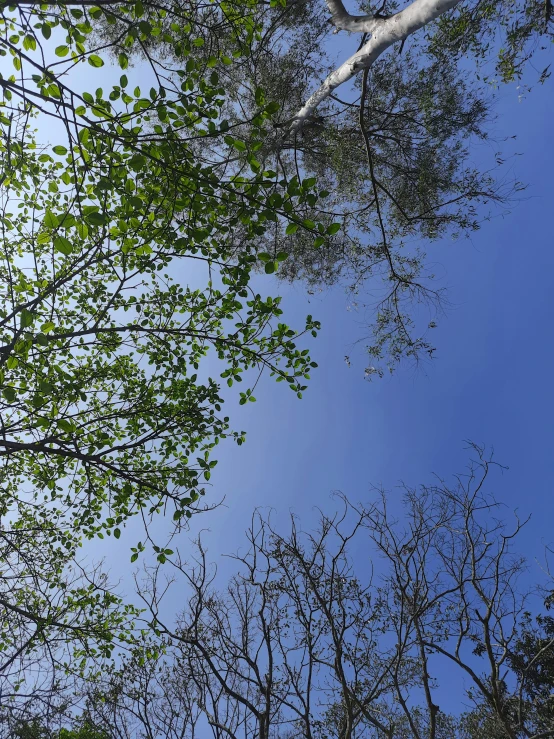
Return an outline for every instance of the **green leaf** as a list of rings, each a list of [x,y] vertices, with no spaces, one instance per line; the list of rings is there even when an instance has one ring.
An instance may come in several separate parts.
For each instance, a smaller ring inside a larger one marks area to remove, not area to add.
[[[5,399],[10,403],[14,402],[16,399],[17,395],[16,390],[12,387],[5,387],[2,392]]]
[[[59,223],[58,217],[50,211],[46,211],[43,222],[43,226],[49,229],[53,229],[57,227]]]
[[[137,153],[131,157],[132,158],[128,161],[129,167],[135,171],[135,172],[139,172],[145,166],[146,162],[145,157]]]
[[[325,242],[325,237],[321,236],[318,236],[314,241],[314,248],[318,248],[324,244]]]
[[[297,223],[289,223],[286,229],[286,233],[287,235],[291,235],[296,233],[299,227]]]
[[[120,53],[118,57],[119,67],[123,70],[127,69],[128,67],[129,62],[128,57],[125,53]],[[124,87],[124,85],[121,86]]]
[[[67,148],[61,145],[57,145],[53,147],[53,151],[58,155],[63,155],[67,154]]]
[[[55,48],[55,55],[59,57],[66,57],[69,52],[69,47],[66,45],[62,45]]]
[[[275,262],[271,261],[265,264],[265,268],[264,269],[266,274],[271,274],[275,272],[276,270],[276,266]]]
[[[103,214],[96,211],[93,211],[85,214],[85,218],[88,223],[94,226],[101,226],[107,224],[107,217]]]
[[[88,57],[88,62],[92,67],[97,68],[104,66],[104,62],[103,61],[98,55],[93,54]]]
[[[115,528],[113,532],[115,538],[118,539],[120,538],[121,534],[121,532],[119,528]]]
[[[57,84],[53,83],[52,83],[48,86],[47,91],[48,95],[56,99],[61,99],[61,93],[60,89]]]
[[[60,224],[60,228],[69,229],[76,225],[76,219],[71,213],[67,213],[61,218]]]
[[[327,229],[327,234],[330,235],[334,235],[340,231],[342,227],[340,223],[332,223]]]
[[[53,242],[55,250],[67,256],[72,253],[73,247],[70,241],[66,238],[62,236],[55,237]]]
[[[23,45],[24,49],[34,51],[37,47],[36,40],[33,36],[29,35],[24,38]]]
[[[62,418],[57,420],[57,426],[67,433],[72,433],[75,429],[75,427],[73,423],[67,419]]]
[[[24,308],[21,312],[20,317],[21,327],[24,328],[31,326],[34,320],[34,316],[32,312]]]

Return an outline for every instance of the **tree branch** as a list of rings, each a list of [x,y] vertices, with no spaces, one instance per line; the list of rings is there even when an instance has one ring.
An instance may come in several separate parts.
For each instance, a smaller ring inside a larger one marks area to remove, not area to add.
[[[335,89],[352,78],[360,71],[368,68],[394,43],[402,41],[458,4],[461,0],[415,0],[403,10],[387,18],[376,18],[372,16],[350,17],[340,0],[326,0],[332,15],[331,21],[337,28],[362,32],[371,32],[371,38],[357,52],[330,74],[295,116],[289,130],[291,134],[297,133],[310,118],[319,105],[332,94]]]

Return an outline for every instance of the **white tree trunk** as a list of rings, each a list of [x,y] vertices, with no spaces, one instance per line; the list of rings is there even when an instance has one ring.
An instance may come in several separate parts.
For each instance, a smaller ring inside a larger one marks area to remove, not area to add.
[[[298,131],[311,116],[319,105],[324,100],[338,87],[361,71],[371,66],[376,59],[394,43],[405,40],[409,36],[458,4],[462,0],[415,0],[403,10],[387,18],[381,18],[374,16],[351,16],[346,10],[341,0],[325,0],[332,15],[331,22],[337,29],[369,33],[371,37],[364,46],[328,76],[318,89],[298,112],[291,125],[291,133]]]

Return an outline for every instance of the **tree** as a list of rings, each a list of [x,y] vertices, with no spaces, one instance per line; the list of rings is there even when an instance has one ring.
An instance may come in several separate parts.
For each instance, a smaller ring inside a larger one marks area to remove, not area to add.
[[[0,724],[7,724],[13,737],[14,726],[27,725],[29,716],[41,721],[57,714],[66,702],[77,676],[84,673],[91,674],[100,664],[109,662],[111,654],[127,647],[133,633],[137,610],[123,601],[109,581],[98,563],[82,561],[78,552],[78,538],[65,533],[58,521],[49,521],[49,511],[36,504],[34,525],[30,520],[31,504],[25,518],[0,527],[0,556],[2,564],[0,577]]]
[[[445,20],[438,25],[437,38],[431,39],[435,49],[442,49],[455,55],[467,50],[470,44],[477,43],[481,51],[487,43],[487,37],[493,29],[504,31],[507,48],[500,49],[498,68],[503,78],[509,80],[514,78],[530,55],[540,36],[546,33],[552,20],[552,4],[525,0],[514,5],[501,3],[491,6],[484,3],[465,3],[460,0],[414,0],[400,11],[383,16],[386,5],[379,11],[360,16],[354,16],[347,12],[342,0],[328,0],[327,4],[331,17],[330,22],[336,29],[362,34],[362,41],[358,50],[350,58],[331,73],[310,97],[298,112],[291,127],[292,131],[299,130],[320,104],[332,94],[335,89],[360,73],[370,68],[381,55],[396,43],[403,43],[413,34],[445,15]],[[456,8],[458,13],[449,16],[445,14]]]
[[[281,252],[289,255],[278,275],[285,279],[304,281],[310,291],[340,281],[347,289],[353,303],[368,310],[372,334],[367,338],[371,375],[393,367],[406,356],[415,360],[433,354],[432,328],[441,305],[441,293],[433,285],[421,242],[474,230],[487,213],[484,203],[504,204],[522,185],[494,179],[495,158],[476,167],[471,158],[472,144],[495,140],[490,125],[494,109],[491,83],[519,78],[537,48],[551,38],[551,4],[533,0],[510,3],[462,2],[458,0],[425,0],[408,3],[359,4],[364,16],[349,15],[342,2],[299,1],[260,3],[253,8],[251,33],[245,32],[242,13],[232,4],[195,2],[185,6],[168,0],[164,8],[186,12],[188,23],[203,41],[200,52],[207,66],[223,56],[230,60],[239,37],[243,54],[238,64],[225,65],[220,69],[228,93],[225,110],[236,136],[248,147],[250,124],[264,95],[281,103],[256,157],[288,180],[317,178],[320,187],[332,194],[322,202],[305,202],[305,218],[322,221],[333,231],[333,221],[341,225],[324,244],[315,246],[312,239],[277,220],[267,232],[261,250],[269,257]],[[329,41],[332,33],[355,53],[338,68]],[[115,42],[120,27],[116,24],[99,29]],[[468,74],[468,55],[475,66],[475,75]],[[428,305],[423,321],[417,303]]]
[[[518,736],[525,735],[524,727],[531,725],[538,734],[544,736],[552,736],[554,731],[554,625],[552,617],[549,613],[552,607],[552,592],[545,599],[545,612],[534,617],[530,612],[525,612],[521,620],[513,644],[507,652],[506,661],[510,669],[517,677],[516,686],[508,684],[504,686],[504,701]],[[472,711],[464,715],[462,721],[464,739],[474,739],[485,736],[495,739],[507,739],[512,736],[488,705],[481,703]]]
[[[145,99],[138,88],[129,96],[124,77],[113,89],[111,103],[99,88],[96,97],[79,94],[64,82],[67,69],[82,59],[97,67],[102,63],[84,45],[96,12],[70,10],[66,4],[45,7],[21,4],[19,21],[4,17],[4,29],[15,34],[4,42],[17,70],[38,69],[33,57],[41,33],[44,57],[50,49],[45,40],[61,26],[67,31],[68,47],[55,47],[61,62],[43,62],[42,72],[20,85],[14,77],[2,81],[5,97],[2,115],[2,266],[1,345],[3,497],[1,515],[37,522],[37,504],[51,523],[66,520],[64,537],[114,530],[130,515],[154,513],[171,499],[178,518],[190,513],[215,462],[208,461],[211,448],[229,434],[242,443],[242,434],[229,431],[228,419],[220,415],[222,401],[216,380],[197,378],[201,360],[212,346],[222,363],[222,376],[231,387],[249,370],[267,369],[301,395],[312,362],[294,343],[298,334],[281,322],[280,299],[264,298],[248,287],[254,256],[233,251],[233,230],[239,230],[253,245],[271,218],[283,217],[311,192],[306,186],[289,193],[262,171],[249,177],[220,179],[182,135],[187,130],[191,139],[220,134],[215,122],[222,93],[213,70],[211,87],[194,72],[194,60],[179,77],[183,83],[172,91],[162,83]],[[39,146],[30,129],[36,111],[64,122],[68,145]],[[191,273],[186,285],[173,277],[186,262]],[[309,316],[305,330],[315,334],[318,324]],[[241,394],[241,402],[254,400],[251,388]],[[269,113],[260,112],[260,129]]]
[[[167,654],[160,662],[132,659],[120,671],[88,689],[87,710],[92,721],[120,739],[141,734],[168,737],[206,735],[208,723],[213,737],[281,737],[403,739],[436,739],[450,737],[546,738],[554,735],[554,726],[545,697],[551,685],[549,669],[554,647],[550,621],[539,615],[536,632],[527,613],[531,591],[520,586],[525,561],[511,548],[523,524],[517,518],[510,529],[498,517],[499,505],[484,489],[492,464],[479,449],[480,457],[467,476],[458,477],[453,487],[443,483],[405,491],[402,518],[392,513],[390,496],[379,493],[374,503],[354,506],[340,495],[341,508],[334,516],[320,515],[317,529],[306,533],[292,517],[288,534],[279,534],[268,517],[256,512],[247,535],[248,551],[235,557],[239,569],[224,587],[218,585],[216,570],[208,564],[205,545],[198,540],[195,561],[186,563],[176,556],[170,560],[181,589],[186,585],[190,593],[175,626],[163,612],[162,597],[168,586],[158,568],[153,568],[141,590]],[[443,712],[436,677],[442,661],[444,670],[464,676],[468,692],[459,694],[460,711],[472,700],[476,710],[457,718]],[[539,674],[544,691],[538,701],[534,680]]]
[[[107,739],[106,733],[100,730],[98,730],[87,722],[82,722],[75,728],[70,729],[66,727],[56,730],[51,730],[36,720],[29,721],[31,722],[20,723],[14,727],[12,736],[16,739]]]
[[[0,448],[4,461],[3,515],[18,506],[18,516],[25,517],[28,505],[20,494],[23,478],[30,484],[35,502],[46,493],[50,502],[42,506],[52,520],[69,516],[73,526],[90,538],[103,528],[111,530],[130,515],[151,514],[171,499],[180,517],[199,497],[201,480],[210,480],[209,450],[228,433],[228,419],[219,416],[222,402],[215,380],[198,381],[199,362],[212,345],[223,362],[223,376],[231,386],[249,369],[268,369],[301,393],[300,379],[307,375],[311,364],[307,353],[296,348],[295,333],[280,321],[280,302],[248,290],[250,261],[244,256],[237,265],[227,263],[226,218],[217,198],[203,192],[197,208],[185,194],[186,182],[165,180],[163,166],[135,160],[136,152],[113,152],[112,142],[83,135],[80,146],[106,165],[105,179],[91,179],[86,155],[79,162],[70,154],[65,162],[28,145],[10,174],[4,209],[5,245],[3,268],[5,291],[2,310],[3,430]],[[184,259],[206,265],[209,275],[206,289],[183,286],[166,272]],[[6,211],[28,193],[33,193],[16,215]],[[309,317],[306,329],[315,333],[317,324]],[[254,399],[250,389],[241,394],[244,401]],[[241,443],[243,435],[231,434]],[[59,500],[63,508],[51,508]]]
[[[250,286],[257,241],[274,218],[297,222],[297,205],[314,196],[312,185],[287,189],[252,160],[251,174],[221,173],[221,156],[213,162],[198,143],[216,137],[231,151],[240,150],[220,112],[225,94],[215,69],[196,68],[194,33],[185,47],[181,29],[173,50],[174,68],[151,58],[152,85],[149,94],[134,86],[132,69],[111,84],[99,49],[89,41],[99,16],[111,21],[110,6],[56,2],[44,5],[24,2],[0,8],[0,54],[15,68],[0,77],[0,181],[1,275],[0,310],[0,542],[3,564],[0,574],[0,601],[2,706],[40,700],[41,688],[33,688],[33,669],[47,701],[67,671],[78,670],[82,660],[110,655],[116,643],[129,637],[134,610],[125,608],[98,570],[79,563],[79,549],[85,539],[113,535],[117,540],[131,517],[140,517],[146,531],[132,551],[133,562],[151,544],[160,563],[167,553],[150,538],[151,517],[166,511],[178,528],[198,509],[214,466],[213,448],[227,436],[242,444],[244,433],[232,430],[222,408],[219,373],[230,387],[247,377],[240,403],[253,401],[256,381],[264,369],[301,395],[314,362],[296,340],[305,332],[315,335],[319,324],[310,316],[299,333],[283,323],[280,298],[264,297]],[[140,3],[125,7],[127,46],[144,42],[171,43],[171,37],[153,17],[144,21]],[[74,69],[85,62],[105,89],[81,91]],[[273,108],[261,104],[254,128],[261,137]],[[215,360],[215,380],[201,362],[211,350]],[[279,255],[265,266],[270,274],[284,257]],[[240,231],[243,247],[238,255],[233,240]],[[316,224],[298,224],[322,238]],[[121,72],[129,65],[126,55],[119,55]],[[45,125],[55,142],[43,142]]]

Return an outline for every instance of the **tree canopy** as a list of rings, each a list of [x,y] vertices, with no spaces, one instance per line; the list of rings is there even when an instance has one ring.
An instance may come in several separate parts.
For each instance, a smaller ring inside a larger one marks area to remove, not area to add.
[[[265,254],[288,253],[279,276],[304,282],[311,291],[339,282],[346,288],[351,302],[364,311],[371,376],[396,367],[401,360],[433,356],[432,331],[441,308],[442,293],[425,258],[425,242],[463,235],[479,227],[492,209],[506,206],[523,185],[508,178],[497,165],[505,158],[494,131],[494,89],[501,83],[521,79],[531,58],[552,40],[551,3],[537,2],[498,3],[447,1],[372,4],[359,3],[363,15],[352,15],[341,2],[319,0],[258,3],[252,9],[253,34],[245,34],[241,14],[228,13],[228,4],[197,1],[182,9],[201,40],[197,52],[209,66],[222,54],[230,60],[239,35],[244,53],[236,63],[221,67],[227,93],[225,111],[238,139],[248,148],[251,122],[264,92],[281,103],[257,155],[264,164],[287,175],[315,177],[330,196],[323,201],[306,201],[304,216],[332,227],[333,221],[342,224],[324,244],[314,248],[313,239],[278,219],[263,237]],[[471,148],[482,142],[491,142],[491,158],[475,162]],[[116,22],[99,27],[98,38],[121,38],[121,26]],[[533,84],[548,77],[547,59],[543,73],[531,71]],[[146,12],[156,13],[160,5],[145,3]],[[141,48],[136,46],[135,62],[141,64]]]
[[[469,150],[477,140],[495,140],[490,123],[494,114],[493,85],[520,78],[529,60],[552,38],[551,4],[529,0],[511,4],[433,0],[415,0],[402,10],[395,6],[363,7],[364,15],[352,16],[341,2],[237,3],[120,2],[106,0],[98,5],[76,3],[18,4],[15,16],[6,15],[4,47],[18,74],[4,77],[2,84],[6,94],[63,123],[70,140],[76,143],[81,128],[108,133],[140,155],[147,143],[158,143],[171,131],[173,148],[183,145],[217,178],[224,193],[226,181],[252,172],[275,172],[274,184],[307,189],[298,202],[287,202],[286,217],[272,217],[256,235],[257,268],[278,272],[284,279],[304,281],[310,290],[341,281],[356,305],[368,308],[369,374],[380,374],[407,357],[414,360],[434,354],[433,330],[443,295],[426,263],[423,242],[473,231],[487,215],[486,203],[505,204],[522,185],[493,173],[500,156],[475,164]],[[111,60],[125,72],[120,82],[84,95],[71,83],[82,62],[98,69]],[[244,191],[232,206],[239,224],[245,201],[274,213],[283,207],[267,180],[262,194]],[[328,42],[330,32],[359,35],[361,49],[339,67]],[[252,255],[252,233],[242,225],[232,233],[234,252]],[[134,64],[152,79],[150,94],[128,82]],[[175,156],[172,165],[181,169],[186,158]],[[542,82],[549,76],[547,67],[539,77]]]
[[[151,517],[163,510],[178,527],[198,509],[216,461],[212,450],[226,436],[242,444],[244,433],[233,430],[224,411],[220,383],[235,387],[245,378],[240,403],[254,401],[254,386],[264,369],[301,395],[314,363],[298,338],[305,333],[316,335],[319,323],[310,316],[298,332],[284,323],[279,298],[263,296],[250,284],[258,240],[273,220],[283,218],[325,241],[325,229],[298,217],[298,205],[317,196],[313,182],[284,182],[250,158],[249,173],[225,172],[200,143],[216,137],[229,152],[243,149],[220,114],[225,93],[215,68],[206,69],[190,55],[197,39],[191,29],[189,45],[183,44],[182,25],[172,53],[179,61],[171,72],[152,58],[152,85],[147,92],[123,74],[113,82],[98,69],[105,63],[90,38],[98,17],[111,14],[100,5],[56,3],[45,5],[26,3],[1,7],[2,99],[0,110],[1,196],[0,408],[1,542],[4,565],[0,574],[2,700],[25,698],[20,688],[21,670],[45,656],[54,671],[68,667],[67,647],[74,650],[71,669],[84,657],[106,656],[131,627],[131,614],[104,584],[103,574],[77,562],[82,540],[109,535],[119,538],[130,516],[141,517],[145,531],[130,557],[134,561],[151,544],[160,562],[167,555],[149,535]],[[159,11],[159,23],[144,20],[140,4],[125,6],[129,45],[160,37],[160,43],[171,42],[161,23],[168,13]],[[253,130],[252,152],[276,106],[260,104]],[[76,68],[83,61],[104,88],[83,91]],[[285,254],[264,262],[267,273],[275,272]],[[236,233],[241,234],[241,253],[235,249]],[[208,367],[203,359],[211,352],[213,360]],[[44,141],[45,126],[54,141]]]

